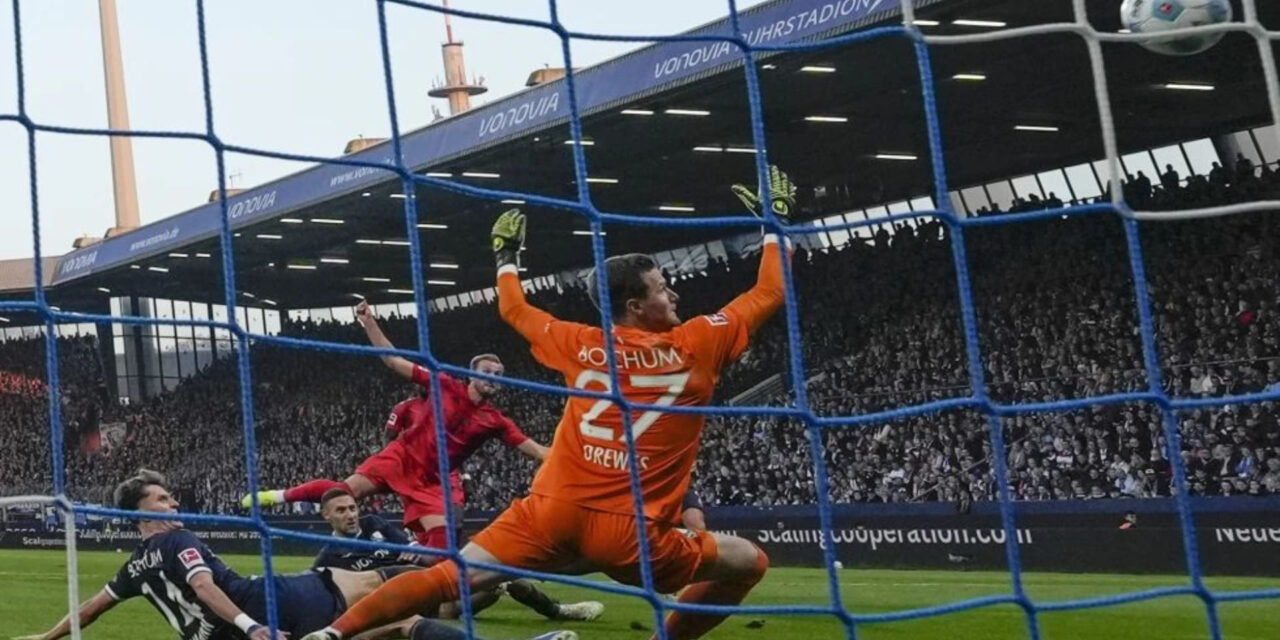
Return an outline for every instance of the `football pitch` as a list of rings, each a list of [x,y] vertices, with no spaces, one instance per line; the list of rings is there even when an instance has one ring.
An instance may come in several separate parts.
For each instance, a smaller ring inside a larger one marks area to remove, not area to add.
[[[1057,640],[1085,639],[1168,640],[1208,638],[1204,605],[1194,597],[1173,597],[1100,609],[1040,614],[1042,637]],[[1008,592],[1008,576],[999,572],[846,570],[839,572],[846,604],[858,613],[884,612],[933,605]],[[0,638],[43,632],[66,613],[65,554],[59,551],[22,551],[0,550]],[[477,630],[491,640],[524,638],[555,628],[573,628],[585,640],[644,640],[652,631],[654,620],[650,607],[641,600],[545,582],[544,588],[560,600],[600,599],[609,607],[602,619],[588,623],[552,623],[506,599],[479,616]],[[1026,637],[1025,617],[1020,608],[1000,605],[913,621],[859,625],[859,640],[894,639],[1013,639]],[[1174,576],[1027,573],[1025,579],[1030,596],[1039,601],[1057,601],[1143,589],[1184,584],[1185,578]],[[843,637],[843,627],[830,616],[796,616],[740,617],[731,618],[708,637],[719,639],[817,640]],[[170,640],[176,636],[142,597],[116,607],[85,632],[85,637],[95,640]],[[751,604],[816,604],[826,600],[827,584],[823,570],[774,567],[749,600]],[[1280,600],[1219,604],[1224,636],[1236,640],[1274,640],[1280,637]],[[83,552],[79,556],[81,598],[94,594],[117,570],[128,556],[109,552]],[[1212,578],[1208,585],[1215,590],[1243,590],[1280,587],[1280,578]],[[223,556],[228,563],[244,574],[261,572],[257,556]],[[279,557],[275,566],[282,571],[299,571],[308,567],[309,557]]]

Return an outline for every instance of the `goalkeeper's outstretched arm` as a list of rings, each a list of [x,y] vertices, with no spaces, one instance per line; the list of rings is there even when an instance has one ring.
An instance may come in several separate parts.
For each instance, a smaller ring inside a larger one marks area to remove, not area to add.
[[[89,626],[101,615],[115,606],[117,602],[105,588],[89,599],[82,603],[75,614],[79,616],[79,625],[81,629]],[[71,630],[71,614],[68,614],[56,625],[45,633],[40,634],[15,637],[13,640],[55,640],[69,635]]]
[[[500,317],[527,339],[531,341],[546,330],[547,324],[556,320],[553,315],[527,302],[519,279],[518,258],[524,242],[526,225],[525,215],[518,209],[512,209],[502,213],[494,224],[491,236],[497,269],[497,286]]]
[[[725,307],[725,311],[743,319],[750,332],[754,332],[780,308],[785,298],[785,281],[783,273],[782,260],[789,259],[791,251],[787,239],[773,233],[766,233],[757,281],[751,289],[737,297]],[[774,166],[770,166],[769,198],[761,197],[743,185],[734,185],[730,188],[752,214],[764,217],[763,207],[766,200],[774,216],[784,223],[788,222],[795,203],[795,187],[785,172]]]

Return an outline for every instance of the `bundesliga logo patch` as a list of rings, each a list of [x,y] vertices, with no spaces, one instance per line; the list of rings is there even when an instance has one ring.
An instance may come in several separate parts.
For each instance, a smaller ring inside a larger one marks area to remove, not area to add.
[[[729,324],[729,318],[722,312],[705,316],[710,324],[713,326],[724,326]]]
[[[203,564],[203,560],[201,555],[197,549],[193,548],[189,548],[179,553],[179,559],[185,569],[189,569],[197,565]]]

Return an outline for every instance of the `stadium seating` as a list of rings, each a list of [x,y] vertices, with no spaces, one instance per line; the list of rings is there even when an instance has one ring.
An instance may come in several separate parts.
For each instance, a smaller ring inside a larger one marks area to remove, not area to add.
[[[988,391],[997,401],[1045,401],[1143,389],[1147,386],[1122,228],[1113,217],[1087,217],[980,228],[969,234],[969,251]],[[809,400],[818,415],[848,415],[967,394],[969,381],[950,248],[940,223],[923,222],[884,230],[836,250],[800,252],[795,267]],[[1280,224],[1273,213],[1142,225],[1166,391],[1180,398],[1249,392],[1280,383]],[[91,339],[60,340],[70,484],[77,498],[101,501],[106,486],[141,465],[169,471],[189,508],[229,512],[245,485],[236,371],[232,361],[220,361],[164,395],[127,407],[107,402],[97,347]],[[257,344],[253,350],[261,476],[265,485],[282,486],[316,476],[343,477],[382,443],[382,424],[392,404],[414,392],[372,358]],[[1169,496],[1170,468],[1155,406],[1127,405],[1006,419],[1011,489],[1021,501]],[[961,410],[911,418],[869,429],[826,432],[825,446],[833,500],[843,502],[971,501],[994,499],[986,418]],[[710,421],[696,475],[698,489],[707,504],[808,504],[815,500],[808,441],[799,424],[771,418],[737,417]],[[1183,413],[1179,425],[1193,493],[1201,495],[1266,495],[1280,493],[1280,415],[1273,403]],[[0,448],[25,453],[0,462],[0,494],[48,490],[47,401],[43,385],[43,340],[22,340],[0,344]],[[488,304],[433,315],[432,340],[439,358],[462,364],[480,350],[501,353],[512,376],[556,383]],[[1121,186],[1129,200],[1169,209],[1251,199],[1280,190],[1278,175],[1265,166],[1260,174],[1221,174],[1158,186],[1137,179]],[[469,508],[496,509],[526,489],[533,470],[531,461],[495,445],[466,465]],[[723,401],[788,368],[787,332],[781,317],[768,324],[720,386]],[[683,316],[712,311],[755,279],[755,261],[710,264],[706,275],[676,282]],[[512,391],[499,402],[533,438],[548,444],[561,409],[559,397]],[[595,314],[581,289],[537,293],[532,301],[567,319],[591,321]],[[286,324],[286,335],[346,342],[364,340],[356,326],[305,321]],[[128,439],[107,456],[91,443],[98,420],[125,421]],[[388,318],[383,325],[397,346],[414,348],[416,327],[413,319]],[[1016,212],[1046,207],[1045,200],[1015,202]],[[372,506],[394,510],[393,497]]]

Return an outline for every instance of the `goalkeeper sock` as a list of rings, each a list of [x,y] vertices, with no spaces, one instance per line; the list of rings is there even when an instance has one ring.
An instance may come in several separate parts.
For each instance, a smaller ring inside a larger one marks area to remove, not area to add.
[[[716,605],[738,605],[763,577],[769,566],[768,556],[758,548],[756,561],[751,574],[743,578],[713,582],[703,582],[690,585],[681,594],[677,602]],[[668,638],[672,640],[690,640],[699,638],[721,623],[728,616],[684,612],[676,611],[668,616],[665,623]]]
[[[550,619],[556,619],[559,613],[560,605],[556,600],[540,590],[531,580],[519,579],[507,583],[506,588],[507,593],[513,599],[543,616]]]
[[[425,570],[406,573],[393,578],[353,605],[330,626],[345,637],[400,620],[425,610],[437,610],[442,603],[456,601],[459,597],[459,569],[453,561],[447,561]]]
[[[329,490],[337,488],[345,489],[350,492],[350,488],[346,483],[327,479],[314,479],[284,490],[282,494],[283,500],[289,502],[320,502],[323,495]]]

